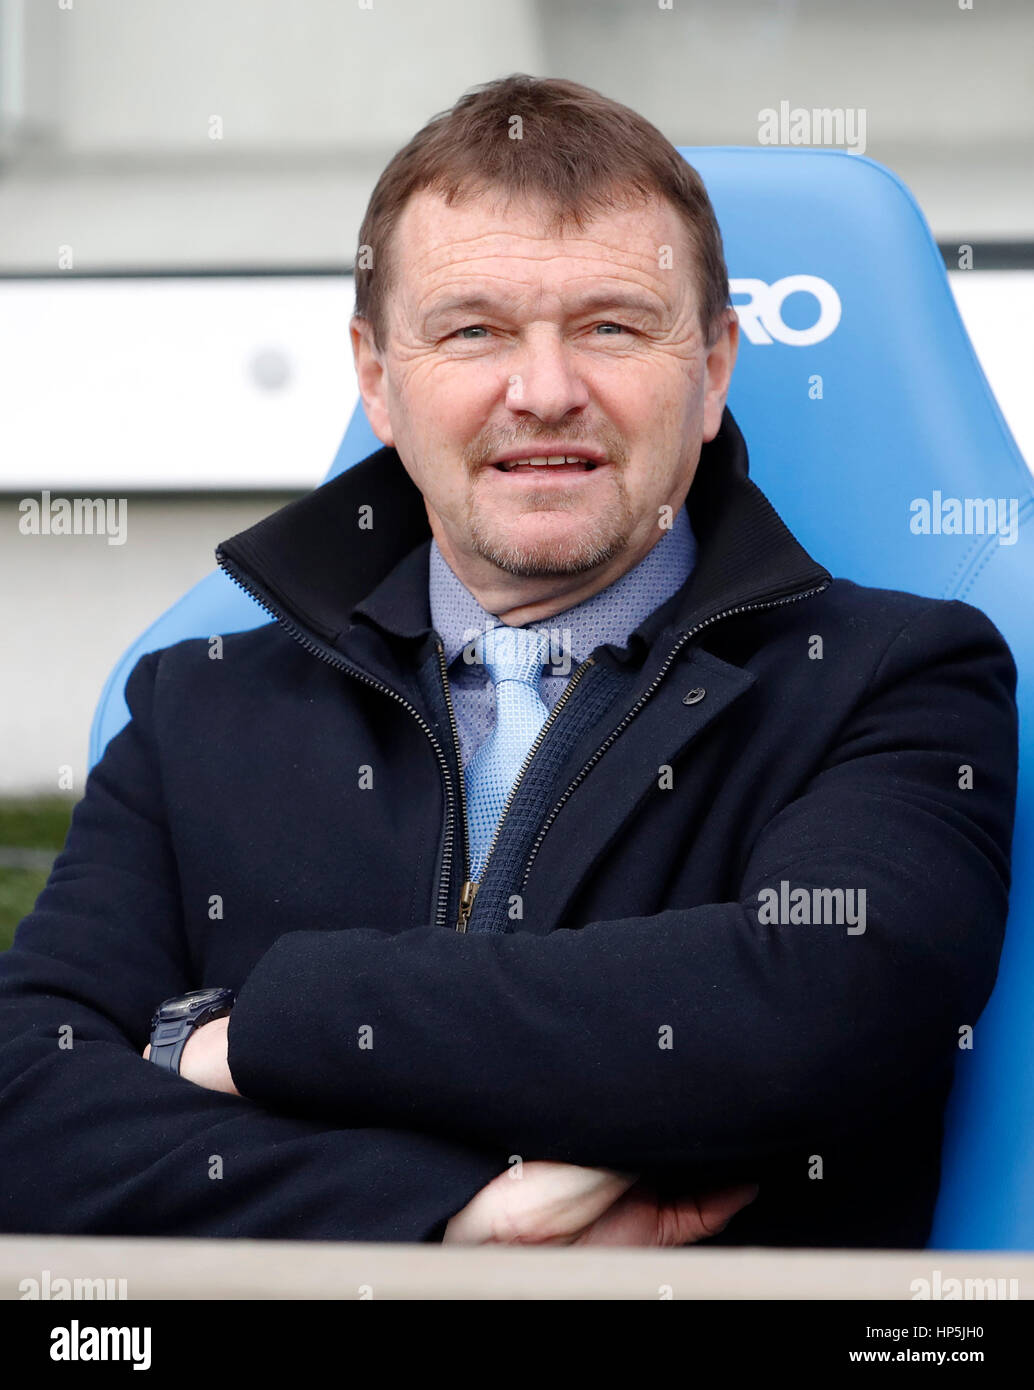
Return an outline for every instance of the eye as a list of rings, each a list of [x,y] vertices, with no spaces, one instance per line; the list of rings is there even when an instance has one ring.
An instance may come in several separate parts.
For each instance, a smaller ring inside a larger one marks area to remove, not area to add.
[[[453,336],[474,332],[486,332],[488,331],[486,327],[482,325],[470,325],[457,330]]]
[[[623,333],[628,331],[625,325],[609,321],[595,325],[595,329],[606,328],[614,328],[619,330]]]

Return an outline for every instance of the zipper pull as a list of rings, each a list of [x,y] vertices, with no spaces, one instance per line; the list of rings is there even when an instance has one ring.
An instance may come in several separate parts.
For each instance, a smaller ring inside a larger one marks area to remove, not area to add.
[[[465,932],[479,884],[475,881],[467,880],[463,886],[460,902],[459,913],[456,928],[457,932]]]

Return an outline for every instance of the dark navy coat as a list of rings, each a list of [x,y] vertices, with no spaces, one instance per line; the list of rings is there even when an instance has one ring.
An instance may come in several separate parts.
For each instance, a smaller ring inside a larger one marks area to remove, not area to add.
[[[248,632],[183,641],[140,658],[126,685],[131,718],[94,768],[49,881],[0,964],[0,1227],[2,1231],[425,1241],[515,1156],[624,1169],[670,1194],[754,1179],[761,1191],[715,1243],[802,1246],[922,1246],[938,1190],[942,1116],[959,1046],[979,1019],[995,980],[1006,917],[1017,758],[1014,662],[997,628],[974,607],[835,580],[802,549],[751,480],[743,440],[728,411],[686,499],[700,551],[691,579],[622,646],[599,646],[527,769],[465,923],[466,826],[455,730],[427,598],[428,523],[422,499],[392,448],[376,454],[220,546],[219,562],[279,619]],[[153,1010],[166,997],[211,984],[239,991],[229,1028],[229,1065],[241,1098],[204,1090],[141,1059]]]

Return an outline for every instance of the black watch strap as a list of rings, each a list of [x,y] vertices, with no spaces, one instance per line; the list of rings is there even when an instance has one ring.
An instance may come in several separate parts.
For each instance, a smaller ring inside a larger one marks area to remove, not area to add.
[[[181,1057],[187,1040],[196,1025],[189,1023],[159,1023],[152,1031],[149,1055],[149,1060],[162,1069],[178,1074]]]

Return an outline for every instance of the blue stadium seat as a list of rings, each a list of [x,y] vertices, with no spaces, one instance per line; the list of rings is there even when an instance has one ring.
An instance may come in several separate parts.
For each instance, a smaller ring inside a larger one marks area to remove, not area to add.
[[[750,447],[752,475],[811,553],[834,573],[863,583],[967,601],[987,612],[1011,644],[1019,670],[1021,715],[1034,712],[1034,629],[1027,616],[1034,587],[1034,563],[1027,532],[1034,509],[1033,481],[996,404],[956,309],[940,255],[915,200],[897,177],[868,158],[837,151],[684,147],[681,152],[703,177],[719,218],[743,334],[729,403]],[[960,1052],[946,1130],[942,1182],[931,1249],[1034,1249],[1034,860],[1027,854],[1034,790],[1033,720],[1021,721],[1021,778],[1011,914],[999,976],[991,1003],[975,1029],[975,1047]],[[124,680],[141,654],[188,637],[243,630],[271,620],[217,568],[142,634],[117,664],[102,693],[91,732],[91,766],[128,717],[123,697]],[[935,514],[952,500],[989,498],[1016,503],[1004,516],[1016,530],[989,534],[917,533],[923,500]],[[359,405],[327,476],[328,480],[380,447]]]

